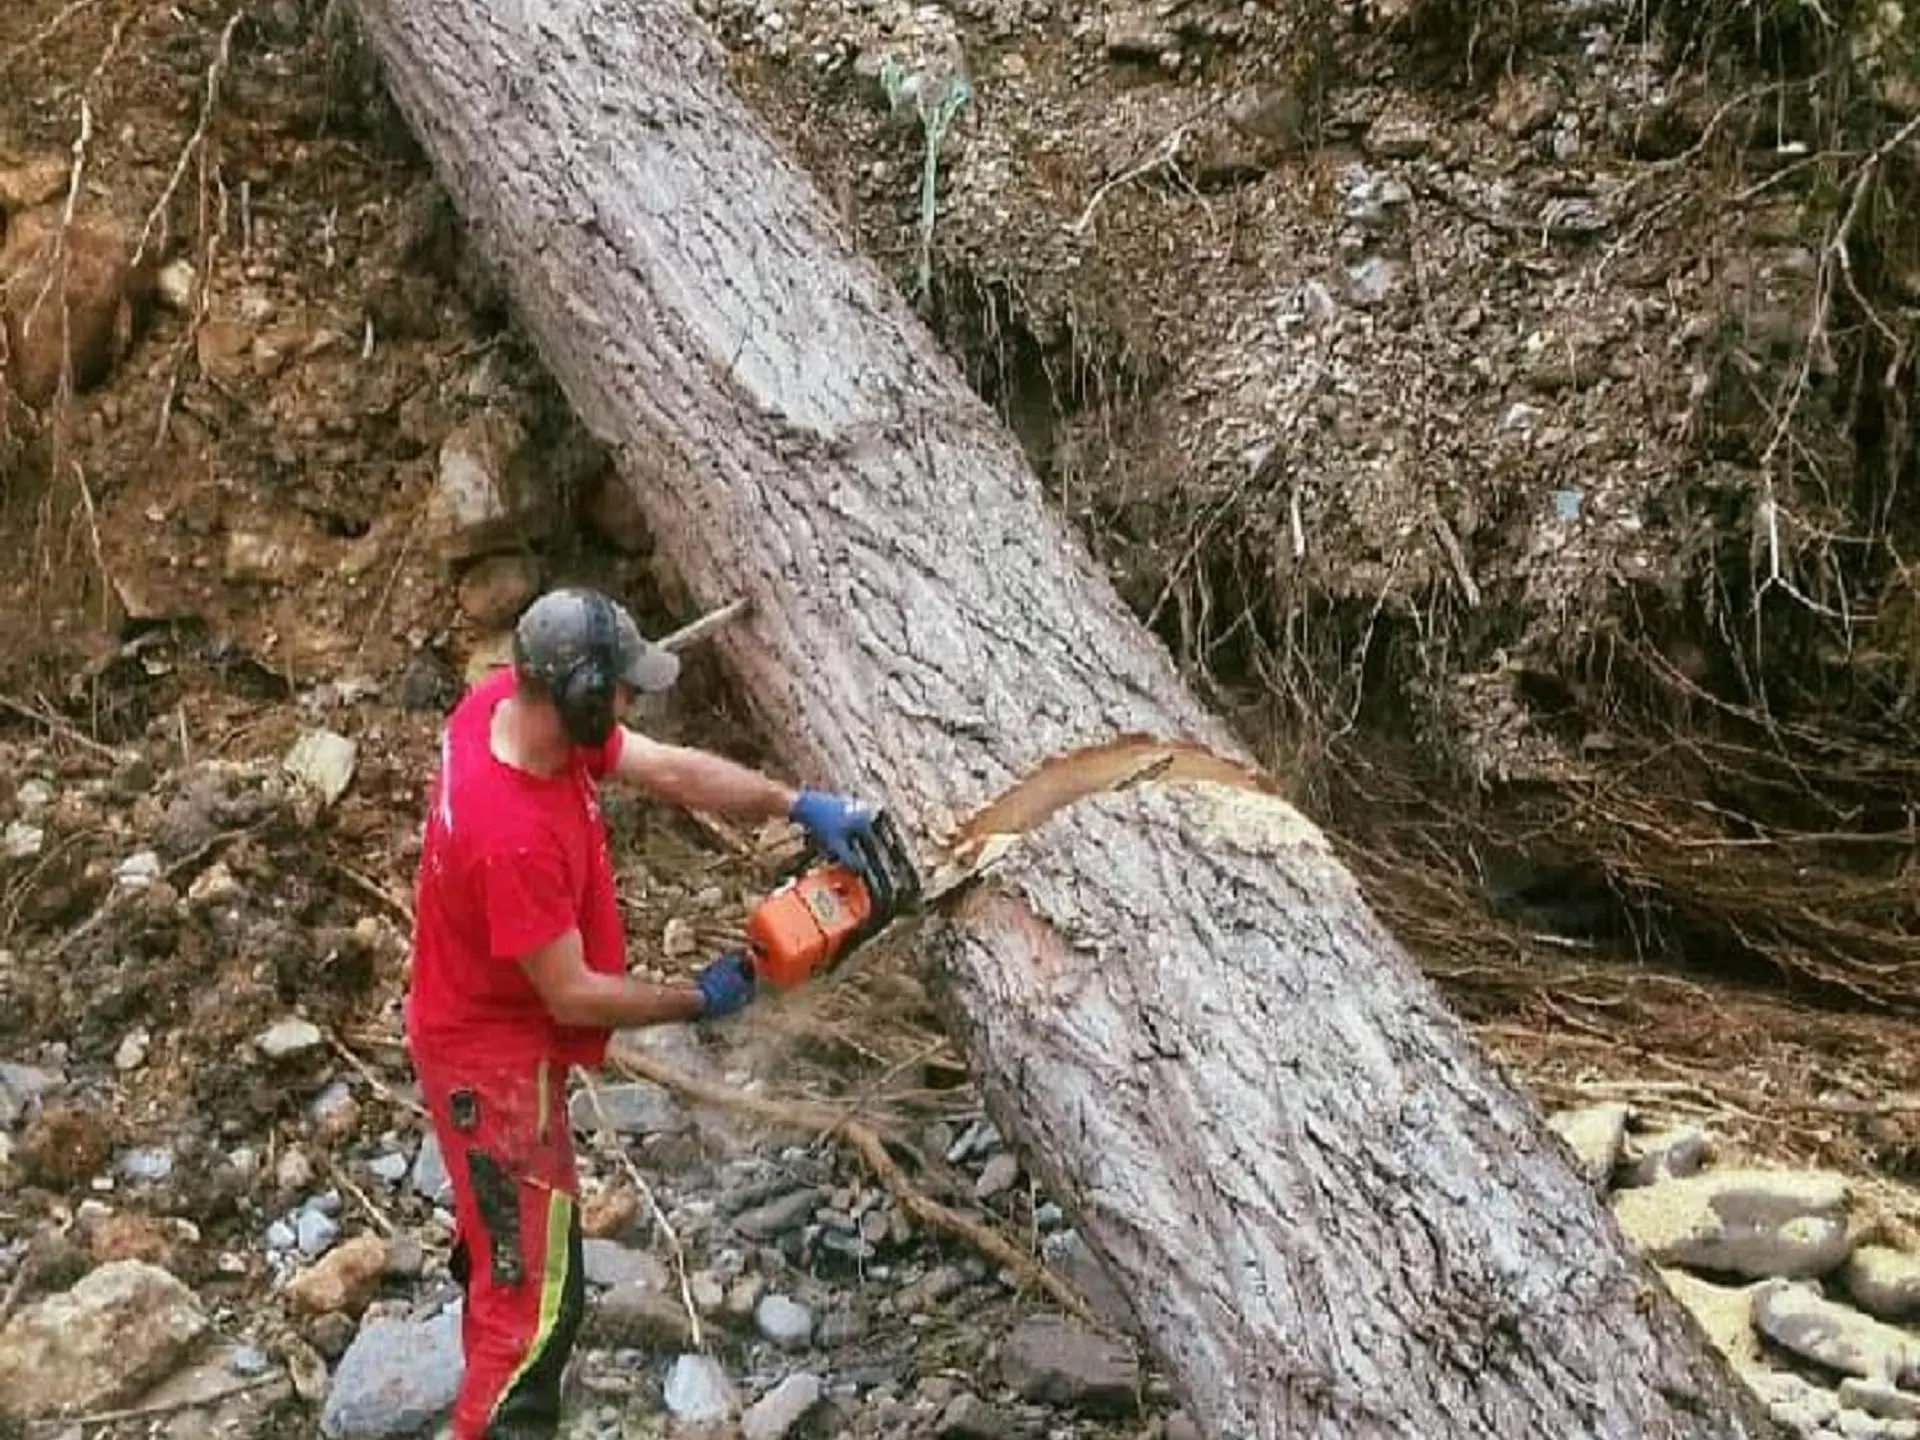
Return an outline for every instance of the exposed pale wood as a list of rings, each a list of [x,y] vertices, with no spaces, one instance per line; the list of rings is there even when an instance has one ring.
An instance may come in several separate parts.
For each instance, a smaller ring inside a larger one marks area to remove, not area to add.
[[[1526,1099],[1493,1070],[1364,905],[1315,830],[1276,797],[1179,775],[1060,809],[928,933],[934,960],[997,1120],[1067,1198],[1208,1437],[1735,1437],[1777,1433],[1622,1239]],[[654,532],[701,604],[742,597],[751,608],[710,641],[797,773],[883,798],[920,843],[930,845],[1049,755],[1130,732],[1194,740],[1237,762],[1247,759],[1052,514],[1021,454],[877,270],[849,253],[824,202],[729,88],[724,56],[680,0],[359,0],[398,102],[481,243],[499,259],[523,321],[583,421],[611,447]]]

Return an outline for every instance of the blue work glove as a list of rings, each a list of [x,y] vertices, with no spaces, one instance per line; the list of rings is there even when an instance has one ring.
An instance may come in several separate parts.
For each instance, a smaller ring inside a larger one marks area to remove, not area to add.
[[[874,812],[846,795],[833,795],[817,789],[802,789],[786,817],[806,832],[807,838],[845,866],[860,869],[860,857],[852,851],[851,836],[864,834],[874,823]]]
[[[717,1018],[740,1010],[753,999],[756,987],[753,973],[744,956],[737,952],[729,952],[712,961],[697,974],[695,982],[703,1001],[701,1019]]]
[[[861,862],[848,841],[852,835],[866,832],[872,823],[872,810],[849,797],[815,790],[801,790],[790,808],[789,818],[804,830],[812,841],[833,860],[858,870]]]

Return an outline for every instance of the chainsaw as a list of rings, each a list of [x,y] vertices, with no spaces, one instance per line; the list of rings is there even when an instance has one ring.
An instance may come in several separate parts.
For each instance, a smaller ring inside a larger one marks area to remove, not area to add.
[[[786,991],[834,966],[901,916],[928,909],[996,867],[1028,831],[1065,806],[1090,794],[1117,791],[1165,777],[1215,781],[1255,790],[1271,789],[1270,782],[1194,743],[1127,734],[1059,756],[1043,764],[961,825],[941,851],[941,862],[924,880],[889,813],[878,811],[868,833],[855,839],[855,863],[849,866],[823,855],[813,845],[751,911],[746,926],[746,957],[757,978]]]
[[[900,917],[923,910],[977,877],[997,855],[993,850],[964,864],[944,866],[925,882],[889,813],[877,811],[867,832],[852,838],[856,863],[850,866],[823,855],[813,846],[753,908],[746,923],[746,957],[757,978],[781,990],[791,989],[832,968]]]

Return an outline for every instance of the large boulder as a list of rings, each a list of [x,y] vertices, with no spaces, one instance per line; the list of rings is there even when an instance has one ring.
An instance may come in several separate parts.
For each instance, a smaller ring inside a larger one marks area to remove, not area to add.
[[[176,1371],[208,1329],[208,1320],[193,1292],[169,1272],[142,1260],[126,1259],[98,1266],[67,1291],[47,1297],[17,1314],[0,1334],[0,1414],[19,1419],[88,1412],[123,1406]]]

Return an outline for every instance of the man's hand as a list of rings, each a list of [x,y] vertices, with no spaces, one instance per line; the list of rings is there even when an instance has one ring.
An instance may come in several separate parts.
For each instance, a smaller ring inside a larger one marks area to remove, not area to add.
[[[834,860],[857,870],[861,868],[860,860],[850,844],[851,836],[868,832],[873,818],[871,809],[849,797],[815,790],[804,790],[793,800],[788,817],[803,829],[814,843]]]
[[[736,952],[729,952],[712,961],[697,974],[695,983],[702,997],[703,1005],[700,1019],[719,1018],[741,1009],[755,997],[755,978],[744,957]]]

